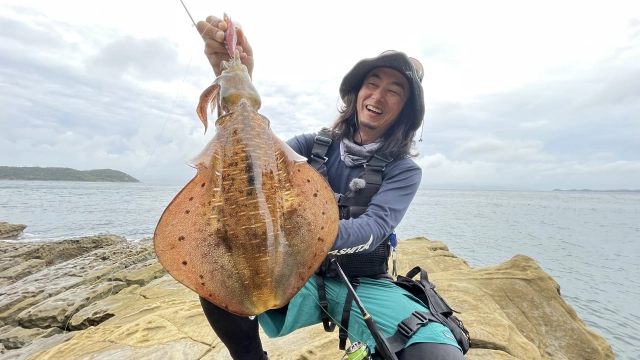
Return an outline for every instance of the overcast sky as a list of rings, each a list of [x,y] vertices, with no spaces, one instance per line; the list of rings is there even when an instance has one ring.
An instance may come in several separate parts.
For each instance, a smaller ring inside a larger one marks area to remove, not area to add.
[[[423,82],[427,107],[422,142],[417,143],[418,163],[423,169],[423,188],[489,188],[545,190],[556,188],[582,188],[603,189],[640,188],[640,1],[543,1],[519,2],[467,1],[337,1],[305,2],[241,1],[220,2],[184,0],[195,20],[226,12],[243,26],[255,52],[254,82],[262,98],[261,113],[269,118],[275,134],[284,139],[332,124],[339,104],[338,87],[343,75],[360,59],[391,49],[401,50],[423,62],[426,74]],[[108,168],[124,171],[145,182],[185,183],[196,174],[185,162],[199,152],[215,133],[213,125],[207,135],[194,111],[200,94],[215,78],[203,54],[203,44],[179,1],[116,0],[104,1],[0,1],[0,165],[19,166],[70,167],[82,170]]]

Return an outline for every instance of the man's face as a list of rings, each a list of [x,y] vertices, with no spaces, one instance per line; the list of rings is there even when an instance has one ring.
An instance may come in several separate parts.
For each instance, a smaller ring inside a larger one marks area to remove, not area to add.
[[[381,67],[373,70],[368,74],[357,96],[357,108],[359,124],[361,128],[373,131],[377,137],[382,136],[387,129],[395,122],[409,96],[410,88],[406,78],[399,72],[390,68]]]

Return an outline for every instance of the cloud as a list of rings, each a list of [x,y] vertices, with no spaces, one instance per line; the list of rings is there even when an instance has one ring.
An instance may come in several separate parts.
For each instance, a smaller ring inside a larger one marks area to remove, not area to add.
[[[558,26],[568,27],[559,14],[543,29],[518,28],[519,19],[499,20],[470,34],[462,25],[475,27],[488,21],[465,17],[447,21],[442,16],[431,12],[417,29],[418,14],[404,18],[399,37],[395,30],[371,37],[362,29],[377,30],[380,24],[359,21],[347,13],[336,14],[335,23],[349,22],[339,29],[324,28],[307,36],[301,31],[289,32],[290,28],[317,27],[316,19],[293,19],[291,23],[276,23],[264,32],[264,14],[245,14],[235,9],[258,53],[254,83],[263,98],[260,113],[269,118],[272,132],[284,139],[332,124],[337,115],[339,82],[355,61],[387,49],[403,49],[423,62],[426,72],[424,83],[427,105],[423,142],[418,143],[424,186],[533,188],[578,187],[611,188],[638,187],[640,148],[640,19],[628,19],[620,37],[609,27],[597,33],[604,37],[595,39],[593,28],[581,27],[558,33]],[[0,165],[67,166],[81,169],[112,168],[125,171],[145,181],[187,182],[196,172],[184,163],[199,153],[216,131],[212,125],[206,136],[194,111],[200,94],[214,78],[192,29],[159,11],[148,24],[145,19],[80,11],[69,21],[53,7],[4,7],[0,17],[0,61]],[[172,35],[174,29],[182,30],[192,43]],[[586,36],[594,41],[593,46],[582,46],[579,39]],[[615,16],[609,16],[609,24],[625,24]],[[346,35],[359,41],[332,41]],[[453,15],[458,9],[449,7],[440,10]],[[514,33],[504,34],[505,25],[512,26]],[[576,19],[577,27],[585,24],[584,19]],[[137,28],[120,25],[136,22]]]
[[[503,162],[518,162],[522,163],[531,162],[539,162],[552,160],[553,156],[542,152],[544,145],[541,141],[533,140],[500,140],[494,137],[491,136],[472,140],[463,144],[455,151],[456,155],[463,157],[476,158],[480,158],[486,161]]]
[[[143,39],[138,39],[131,36],[123,36],[103,46],[98,52],[84,61],[88,72],[104,72],[110,76],[121,77],[127,76],[142,81],[176,81],[180,79],[184,71],[183,66],[178,60],[178,50],[166,39],[161,38]]]

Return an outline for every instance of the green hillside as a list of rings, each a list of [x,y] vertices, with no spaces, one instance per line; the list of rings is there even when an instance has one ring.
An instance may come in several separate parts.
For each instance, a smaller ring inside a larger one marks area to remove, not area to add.
[[[20,167],[0,166],[0,180],[21,180],[44,181],[77,181],[100,182],[138,182],[140,181],[123,172],[109,169],[102,169],[81,171],[69,168],[53,167]]]

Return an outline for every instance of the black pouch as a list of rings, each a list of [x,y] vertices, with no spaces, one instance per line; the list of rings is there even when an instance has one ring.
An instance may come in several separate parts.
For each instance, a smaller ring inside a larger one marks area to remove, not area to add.
[[[455,338],[463,353],[466,354],[471,345],[471,341],[469,332],[458,318],[453,314],[458,312],[452,309],[440,295],[435,290],[436,285],[429,281],[427,271],[419,267],[415,267],[408,272],[406,276],[398,276],[394,283],[418,298],[428,307],[431,313],[440,323],[444,325],[451,331]],[[412,278],[420,273],[420,279],[417,281]]]

